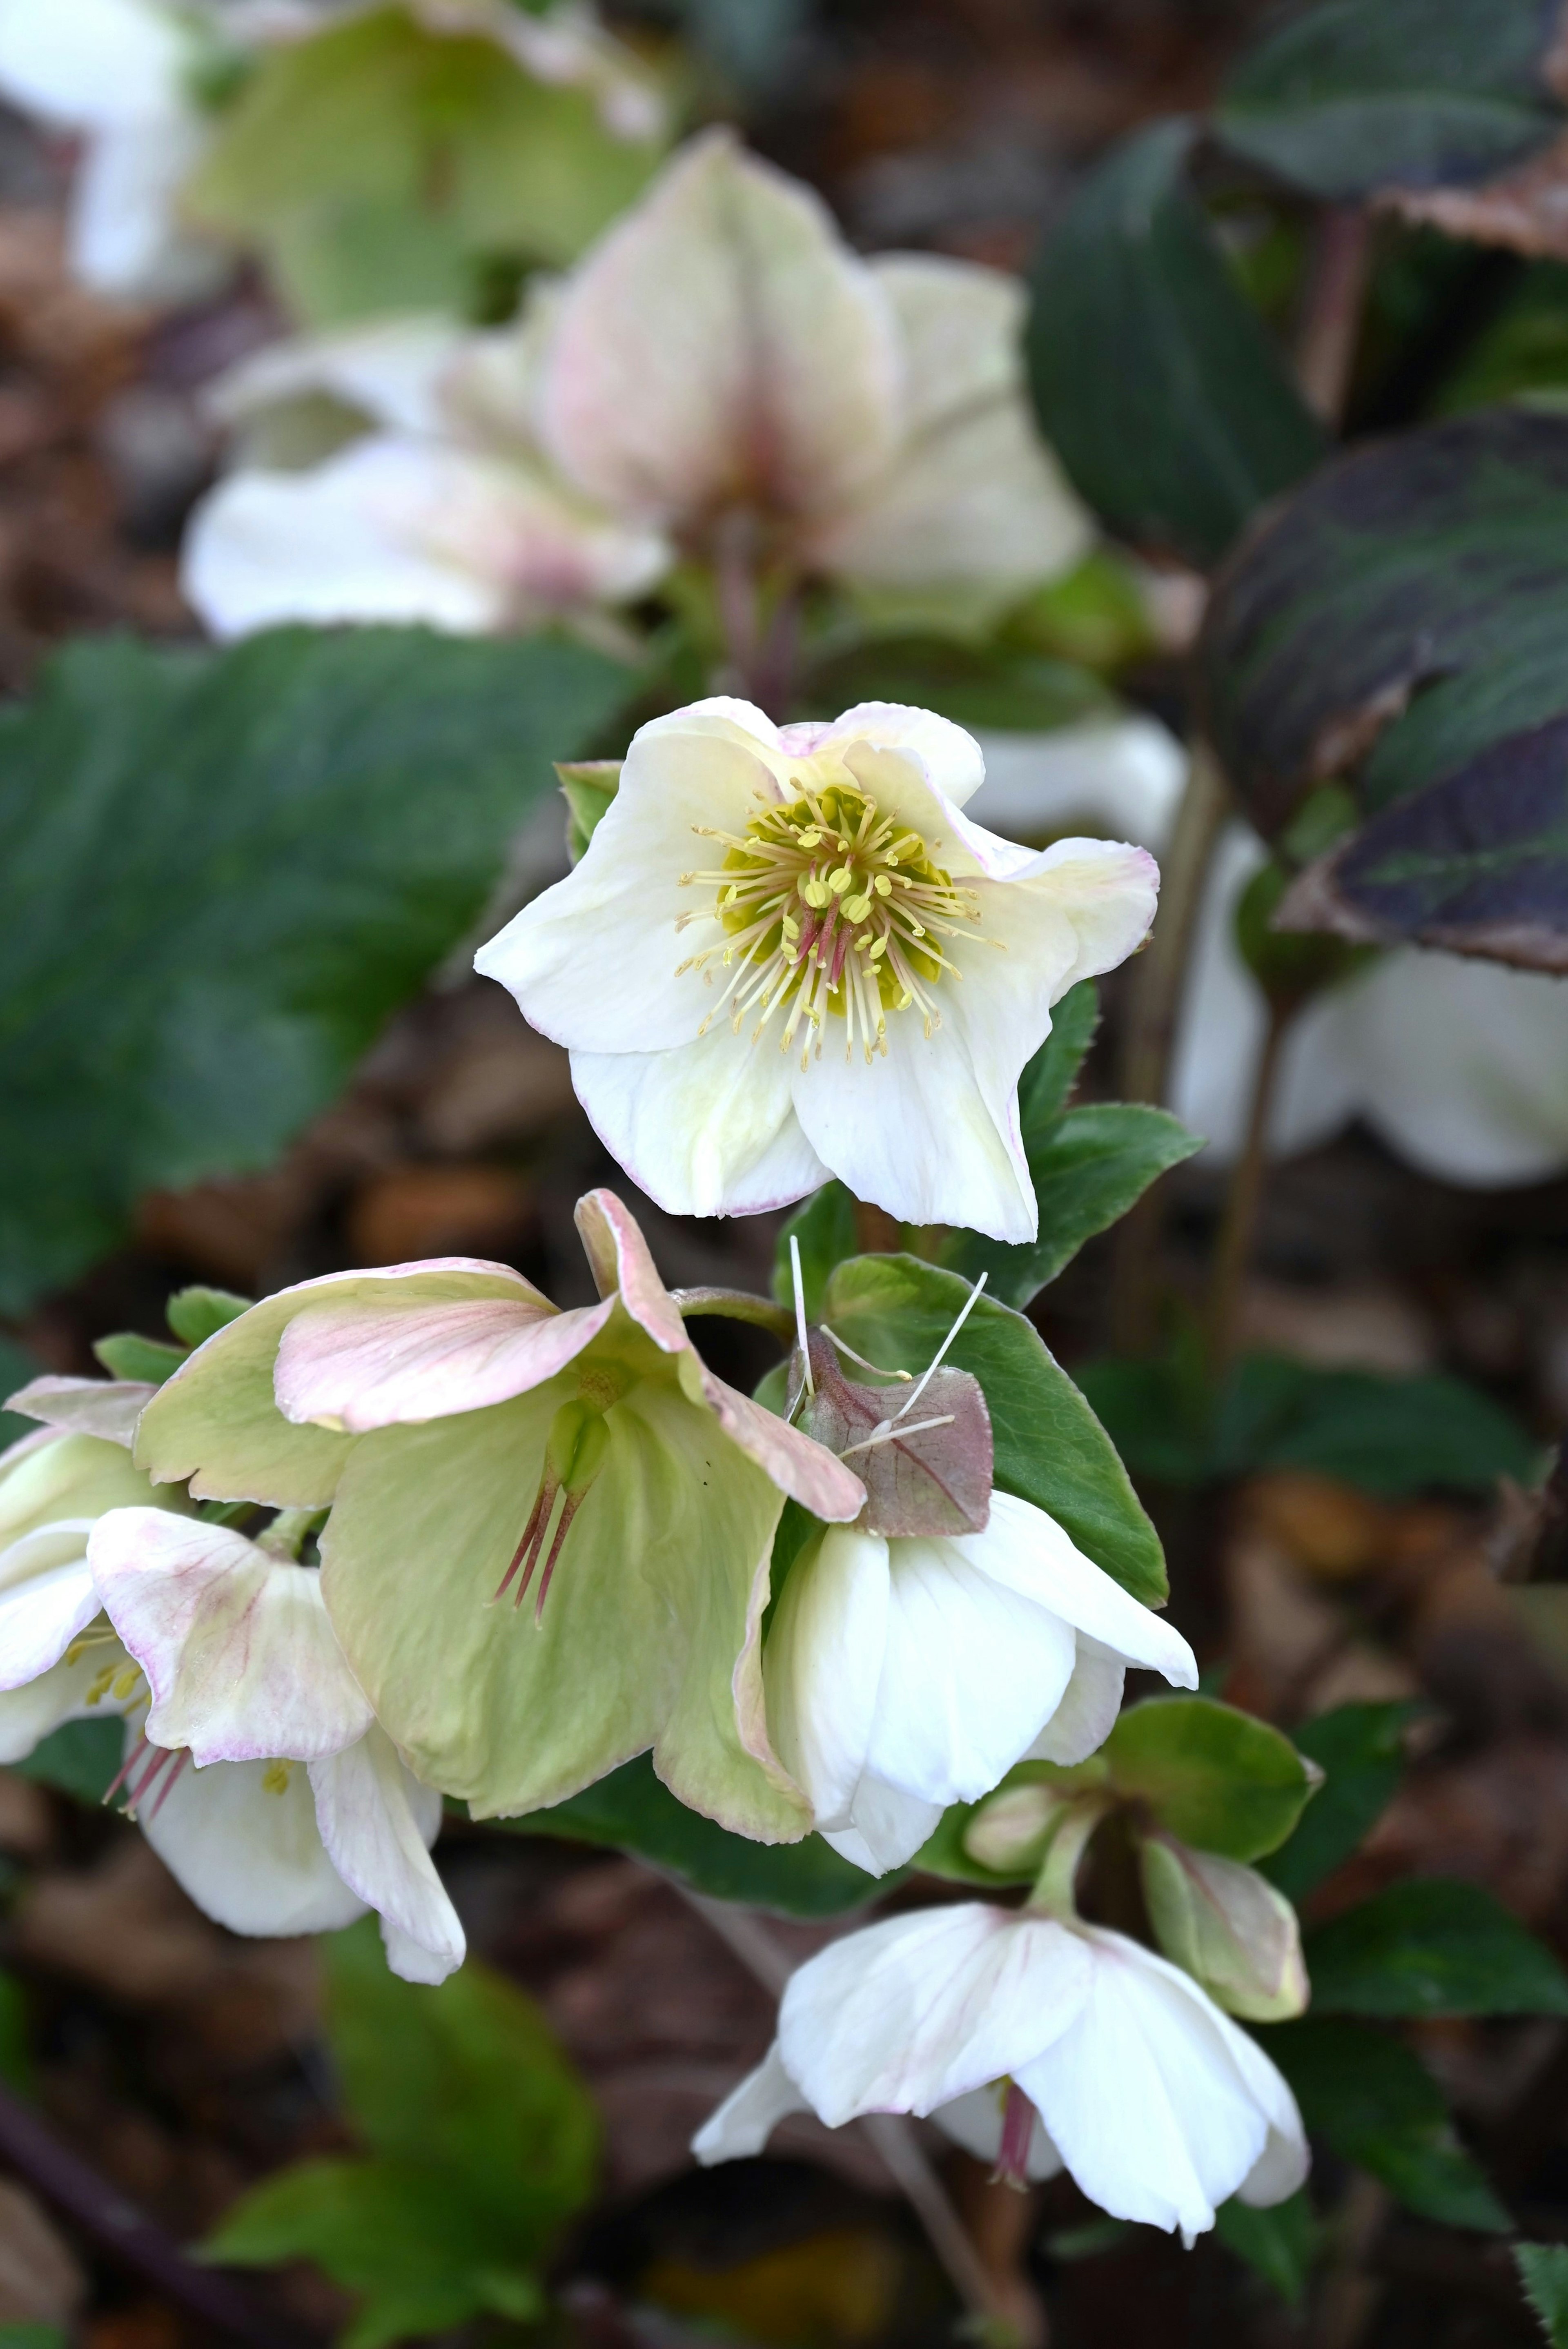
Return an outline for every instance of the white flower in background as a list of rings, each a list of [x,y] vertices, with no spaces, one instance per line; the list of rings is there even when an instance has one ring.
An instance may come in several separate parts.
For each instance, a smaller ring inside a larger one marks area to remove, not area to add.
[[[817,1828],[841,1855],[877,1875],[901,1865],[929,1838],[948,1804],[978,1800],[1025,1755],[1069,1765],[1087,1758],[1107,1736],[1118,1712],[1127,1664],[1160,1671],[1174,1686],[1197,1687],[1197,1665],[1187,1641],[1081,1554],[1055,1521],[1020,1498],[993,1490],[985,1531],[959,1537],[888,1539],[852,1528],[831,1528],[814,1553],[793,1566],[777,1603],[763,1658],[769,1730],[776,1753],[813,1799]]]
[[[379,1912],[389,1966],[407,1980],[439,1982],[463,1961],[463,1931],[428,1855],[441,1821],[441,1797],[407,1772],[346,1662],[326,1613],[317,1573],[229,1529],[140,1508],[122,1508],[98,1519],[89,1542],[89,1568],[113,1627],[147,1682],[145,1722],[130,1736],[125,1785],[145,1835],[186,1892],[207,1914],[241,1934],[288,1935],[337,1929],[372,1908]]]
[[[574,1085],[604,1143],[648,1195],[670,1212],[746,1215],[799,1198],[836,1174],[860,1197],[909,1222],[952,1222],[1013,1243],[1034,1237],[1038,1211],[1018,1128],[1019,1071],[1049,1031],[1052,1005],[1079,978],[1114,968],[1140,943],[1153,916],[1158,873],[1143,850],[1077,839],[1035,854],[980,829],[961,812],[984,772],[978,745],[958,727],[922,710],[867,703],[830,722],[777,728],[752,705],[721,698],[652,721],[633,739],[616,796],[575,872],[528,906],[474,958],[477,969],[506,985],[535,1028],[570,1049]]]
[[[185,557],[187,595],[213,633],[230,637],[281,618],[421,617],[456,631],[524,626],[587,595],[625,602],[654,583],[677,549],[759,575],[827,576],[870,590],[958,598],[968,611],[1001,605],[1071,566],[1090,536],[1086,518],[1034,430],[1023,395],[1018,345],[1024,295],[1015,280],[970,264],[919,255],[862,260],[846,246],[819,198],[712,132],[691,143],[564,280],[536,285],[513,328],[454,341],[436,393],[410,409],[361,368],[349,384],[342,336],[265,359],[230,388],[231,413],[311,386],[348,395],[377,429],[370,439],[294,475],[244,467],[215,490],[195,516]]]
[[[999,2156],[1009,2174],[1044,2176],[1064,2165],[1087,2197],[1114,2216],[1194,2236],[1212,2226],[1217,2206],[1233,2194],[1258,2207],[1282,2201],[1303,2183],[1309,2159],[1300,2116],[1287,2085],[1262,2051],[1180,1970],[1116,1932],[1075,1921],[969,1903],[895,1918],[844,1938],[795,1971],[783,1994],[775,2047],[713,2116],[693,2144],[704,2164],[760,2152],[779,2119],[808,2108],[834,2128],[867,2113],[929,2115],[972,2151]]]
[[[228,265],[222,255],[182,228],[178,217],[177,194],[204,149],[208,124],[192,89],[201,51],[199,13],[160,0],[0,0],[0,95],[57,129],[80,135],[85,144],[72,194],[68,257],[77,278],[94,292],[130,301],[176,302],[205,295],[220,282]]]
[[[1288,1155],[1319,1145],[1357,1117],[1417,1171],[1459,1185],[1503,1185],[1544,1180],[1568,1168],[1568,988],[1554,976],[1403,946],[1312,1001],[1290,1027],[1282,1053],[1268,1139],[1272,1154]],[[1163,852],[1186,776],[1181,747],[1152,719],[1142,718],[1070,728],[1048,736],[985,736],[987,779],[973,809],[987,823],[1038,843],[1063,830],[1106,832]],[[1267,851],[1250,825],[1235,818],[1222,831],[1199,910],[1196,941],[1180,1011],[1168,1090],[1168,1105],[1224,1159],[1240,1149],[1267,1024],[1263,998],[1234,943],[1235,907]]]

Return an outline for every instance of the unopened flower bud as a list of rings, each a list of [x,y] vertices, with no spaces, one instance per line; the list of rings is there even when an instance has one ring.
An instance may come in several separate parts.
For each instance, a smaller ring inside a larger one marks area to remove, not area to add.
[[[1248,2021],[1271,2022],[1290,2019],[1304,2011],[1310,1995],[1296,1915],[1292,1906],[1257,1870],[1232,1860],[1193,1849],[1165,1835],[1149,1835],[1140,1841],[1142,1888],[1155,1935],[1164,1953],[1201,1983],[1220,2005]]]
[[[1041,1864],[1047,1843],[1072,1797],[1067,1793],[1042,1783],[1012,1786],[981,1805],[961,1838],[967,1857],[1002,1876],[1033,1872]]]

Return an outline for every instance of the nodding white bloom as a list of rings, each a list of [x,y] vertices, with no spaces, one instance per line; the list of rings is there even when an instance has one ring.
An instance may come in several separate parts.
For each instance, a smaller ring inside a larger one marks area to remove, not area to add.
[[[1282,1050],[1268,1137],[1272,1154],[1285,1157],[1324,1143],[1356,1118],[1417,1171],[1459,1185],[1488,1186],[1540,1182],[1568,1169],[1568,989],[1558,977],[1433,950],[1400,946],[1312,1000],[1290,1025]],[[980,819],[1035,842],[1065,829],[1105,831],[1163,853],[1186,777],[1182,748],[1152,719],[1139,718],[1065,729],[1054,735],[984,737],[988,781],[974,802]],[[1233,818],[1222,831],[1200,905],[1195,945],[1179,1012],[1168,1092],[1168,1104],[1223,1160],[1241,1149],[1268,1020],[1263,999],[1234,941],[1236,906],[1268,853],[1250,824]]]
[[[88,1560],[109,1618],[144,1682],[130,1705],[146,1711],[139,1727],[129,1727],[124,1785],[145,1835],[185,1890],[205,1912],[241,1934],[286,1935],[335,1930],[373,1908],[379,1913],[389,1966],[408,1980],[439,1982],[463,1961],[463,1931],[428,1855],[441,1823],[441,1796],[407,1771],[343,1658],[322,1601],[319,1573],[230,1529],[141,1508],[120,1508],[96,1522]]]
[[[961,812],[984,773],[973,738],[928,711],[872,702],[829,722],[776,727],[752,704],[719,698],[649,722],[634,738],[614,800],[574,873],[536,899],[475,957],[475,968],[506,985],[534,1026],[569,1048],[575,1088],[604,1143],[646,1192],[670,1212],[746,1215],[800,1198],[832,1175],[902,1221],[955,1223],[1013,1243],[1034,1237],[1038,1211],[1019,1130],[1016,1081],[1051,1027],[1051,1006],[1079,978],[1114,968],[1139,945],[1154,915],[1158,871],[1143,850],[1071,839],[1036,854],[981,829]]]
[[[780,2118],[807,2109],[836,2128],[866,2113],[927,2115],[1014,2178],[1065,2168],[1087,2197],[1116,2217],[1179,2231],[1188,2242],[1213,2224],[1216,2207],[1233,2194],[1258,2207],[1282,2201],[1303,2183],[1309,2163],[1303,2125],[1290,2089],[1272,2062],[1188,1974],[1121,1934],[1082,1922],[969,1903],[895,1918],[844,1938],[797,1970],[784,1992],[775,2047],[706,2124],[692,2148],[704,2164],[760,2152]]]
[[[1036,434],[1023,393],[1019,349],[1023,289],[999,272],[920,255],[863,261],[846,245],[820,199],[713,131],[691,142],[564,280],[536,285],[514,326],[454,343],[438,396],[413,424],[360,368],[358,401],[378,429],[370,439],[296,474],[241,468],[199,508],[187,544],[185,592],[212,630],[232,636],[283,618],[419,618],[461,632],[525,626],[586,601],[626,602],[653,585],[680,551],[785,579],[828,576],[866,589],[995,607],[1071,566],[1089,539],[1087,519]],[[320,388],[343,392],[341,336],[284,355],[300,388],[315,368]],[[267,357],[231,386],[228,404],[254,409],[286,388]]]
[[[68,255],[78,279],[96,293],[133,301],[181,301],[211,292],[227,268],[222,254],[184,230],[178,218],[177,195],[206,144],[207,125],[192,88],[202,53],[202,13],[166,0],[0,0],[0,94],[53,126],[82,136],[86,145],[73,191]]]
[[[891,1540],[854,1528],[836,1528],[792,1568],[776,1606],[763,1663],[774,1748],[813,1799],[818,1830],[846,1857],[877,1875],[906,1862],[930,1835],[948,1804],[978,1800],[1025,1755],[1070,1765],[1086,1758],[1106,1737],[1118,1713],[1127,1665],[1157,1669],[1175,1686],[1196,1687],[1197,1665],[1187,1641],[1081,1554],[1055,1521],[1022,1499],[993,1490],[985,1530],[972,1535]]]

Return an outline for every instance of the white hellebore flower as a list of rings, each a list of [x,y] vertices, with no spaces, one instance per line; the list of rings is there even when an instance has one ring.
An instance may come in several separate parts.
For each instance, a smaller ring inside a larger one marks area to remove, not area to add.
[[[1024,1755],[1070,1765],[1088,1757],[1104,1741],[1117,1716],[1127,1664],[1158,1670],[1175,1686],[1197,1687],[1197,1664],[1186,1640],[1081,1554],[1054,1520],[1022,1499],[993,1489],[985,1530],[958,1537],[889,1539],[851,1528],[831,1528],[814,1553],[793,1567],[777,1604],[763,1661],[770,1736],[780,1757],[813,1800],[817,1829],[841,1855],[877,1875],[901,1865],[929,1838],[947,1805],[979,1800]]]
[[[1196,2237],[1231,2195],[1262,2207],[1283,2200],[1302,2184],[1309,2162],[1301,2118],[1287,2084],[1262,2051],[1180,1970],[1119,1933],[1080,1922],[969,1903],[894,1918],[838,1940],[794,1973],[782,1998],[777,2041],[761,2067],[733,2092],[694,2140],[697,2158],[707,2164],[759,2152],[780,2118],[808,2108],[832,2127],[873,2112],[928,2115],[981,2158],[999,2155],[1009,2174],[1047,2176],[1064,2166],[1087,2197],[1114,2216]]]
[[[633,739],[616,796],[575,872],[528,906],[475,957],[475,968],[506,985],[535,1028],[570,1049],[574,1085],[602,1140],[641,1187],[670,1212],[749,1215],[801,1197],[833,1174],[900,1220],[959,1224],[1011,1243],[1034,1237],[1038,1211],[1018,1127],[1017,1077],[1050,1030],[1052,1005],[1079,978],[1114,968],[1139,944],[1153,916],[1158,872],[1145,851],[1078,839],[1034,854],[981,830],[961,812],[984,771],[977,744],[957,726],[919,709],[866,703],[832,722],[777,727],[751,704],[720,698],[649,722]]]
[[[58,129],[83,135],[85,149],[74,188],[69,233],[70,264],[82,285],[105,295],[136,301],[180,301],[212,291],[227,268],[223,256],[181,227],[176,197],[206,143],[207,124],[191,88],[199,57],[199,13],[162,0],[0,0],[0,94]]]
[[[1475,1187],[1541,1182],[1568,1170],[1568,987],[1557,977],[1438,951],[1399,946],[1310,1002],[1290,1026],[1282,1050],[1268,1136],[1271,1154],[1284,1157],[1322,1144],[1358,1118],[1409,1165],[1441,1181]],[[974,805],[981,820],[1033,842],[1064,831],[1105,832],[1163,853],[1186,777],[1182,748],[1151,719],[1089,722],[1044,736],[985,736],[987,781]],[[1251,826],[1237,817],[1222,830],[1203,894],[1170,1067],[1168,1104],[1225,1160],[1240,1152],[1268,1022],[1263,999],[1234,941],[1237,903],[1268,853]]]
[[[468,633],[525,626],[585,599],[628,601],[656,582],[677,551],[796,578],[826,575],[868,589],[960,597],[967,608],[1002,605],[1071,566],[1090,536],[1086,517],[1035,432],[1023,393],[1019,346],[1024,295],[1016,281],[975,264],[919,255],[863,260],[846,245],[820,199],[713,131],[691,142],[564,280],[537,284],[514,327],[453,341],[436,393],[408,410],[406,368],[384,393],[361,363],[365,344],[340,336],[267,355],[230,382],[231,416],[315,385],[360,409],[378,428],[371,438],[295,475],[241,468],[199,508],[186,548],[185,592],[212,631],[231,637],[281,619],[419,619]]]
[[[112,1624],[148,1682],[150,1708],[129,1754],[125,1783],[145,1835],[190,1897],[209,1915],[241,1934],[289,1935],[335,1930],[376,1909],[392,1971],[413,1982],[438,1982],[462,1962],[464,1934],[428,1855],[441,1820],[441,1796],[409,1774],[346,1663],[324,1609],[318,1574],[223,1526],[126,1507],[99,1519],[89,1540],[89,1566]]]

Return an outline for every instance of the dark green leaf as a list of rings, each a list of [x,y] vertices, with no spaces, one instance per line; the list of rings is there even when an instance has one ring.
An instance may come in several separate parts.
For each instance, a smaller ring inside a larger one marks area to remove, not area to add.
[[[1284,2024],[1257,2027],[1254,2034],[1292,2085],[1309,2132],[1322,2136],[1342,2158],[1366,2169],[1418,2215],[1447,2224],[1486,2231],[1509,2232],[1511,2224],[1479,2168],[1456,2137],[1440,2092],[1417,2057],[1399,2041],[1367,2024],[1312,2017]]]
[[[1299,2304],[1309,2281],[1317,2251],[1321,2231],[1307,2194],[1302,2189],[1281,2204],[1257,2209],[1233,2198],[1220,2206],[1216,2213],[1216,2232],[1228,2248],[1248,2262],[1291,2307]]]
[[[1054,1517],[1086,1555],[1145,1604],[1161,1604],[1168,1589],[1159,1539],[1137,1501],[1122,1464],[1083,1396],[1054,1361],[1032,1324],[982,1293],[945,1359],[975,1375],[983,1389],[992,1420],[997,1484]],[[826,1320],[864,1357],[882,1368],[920,1373],[930,1363],[971,1291],[960,1277],[907,1256],[869,1256],[839,1266],[829,1279],[826,1301]]]
[[[1048,239],[1035,271],[1026,350],[1033,395],[1044,430],[1078,489],[1111,529],[1137,543],[1171,549],[1205,566],[1223,554],[1261,504],[1310,472],[1326,451],[1326,437],[1298,395],[1282,358],[1231,274],[1186,176],[1193,127],[1171,120],[1133,136],[1088,175]]]
[[[69,2335],[64,2327],[45,2322],[18,2321],[0,2324],[0,2349],[69,2349]]]
[[[1116,1792],[1144,1803],[1156,1821],[1181,1841],[1239,1861],[1252,1861],[1279,1846],[1293,1828],[1313,1792],[1314,1777],[1289,1740],[1264,1722],[1209,1697],[1182,1695],[1136,1703],[1122,1713],[1101,1753]]]
[[[624,1765],[577,1795],[550,1809],[492,1823],[515,1834],[542,1834],[628,1850],[712,1898],[733,1900],[785,1914],[817,1916],[836,1914],[864,1902],[891,1879],[874,1881],[838,1856],[816,1835],[791,1846],[766,1846],[735,1836],[680,1804],[656,1777],[647,1756]]]
[[[124,1723],[119,1718],[81,1720],[66,1723],[42,1739],[27,1758],[14,1765],[20,1774],[88,1804],[101,1803],[121,1765],[124,1753]]]
[[[1023,1069],[1018,1090],[1021,1131],[1026,1148],[1048,1140],[1064,1112],[1099,1026],[1100,1014],[1097,988],[1094,980],[1084,980],[1070,989],[1053,1009],[1051,1033]]]
[[[1045,1138],[1025,1143],[1039,1210],[1039,1238],[1012,1247],[971,1233],[955,1233],[942,1245],[941,1260],[971,1279],[988,1270],[991,1288],[1004,1302],[1022,1309],[1063,1270],[1086,1241],[1122,1217],[1158,1176],[1201,1148],[1203,1141],[1165,1111],[1137,1103],[1102,1103],[1074,1109],[1059,1119]]]
[[[225,1291],[202,1286],[191,1286],[175,1294],[168,1302],[165,1314],[171,1330],[183,1346],[193,1349],[247,1310],[254,1300]]]
[[[1300,879],[1280,912],[1288,926],[1345,927],[1357,936],[1406,935],[1557,967],[1568,922],[1561,895],[1564,803],[1557,721],[1568,714],[1568,681],[1559,655],[1568,616],[1568,578],[1558,557],[1568,519],[1568,419],[1501,408],[1374,444],[1333,466],[1263,524],[1218,587],[1199,652],[1210,724],[1225,767],[1262,831],[1278,833],[1308,790],[1327,777],[1354,781],[1363,814],[1381,819],[1368,836],[1353,834]]]
[[[126,1331],[95,1340],[92,1350],[96,1358],[113,1379],[162,1385],[186,1359],[187,1348],[149,1339]]]
[[[857,1253],[858,1245],[855,1196],[843,1184],[834,1179],[795,1209],[781,1228],[775,1248],[773,1287],[776,1300],[794,1309],[794,1299],[790,1239],[798,1240],[806,1319],[812,1322],[821,1319],[827,1280],[836,1266]]]
[[[618,793],[622,761],[556,761],[556,771],[567,809],[567,851],[573,864],[581,861],[597,826]]]
[[[885,700],[925,707],[967,729],[1044,732],[1092,716],[1108,714],[1116,706],[1099,680],[1090,670],[1022,647],[980,646],[934,636],[875,637],[813,666],[801,688],[801,714],[815,714],[826,708],[847,708],[867,700]]]
[[[1473,1884],[1438,1879],[1412,1879],[1390,1886],[1311,1932],[1303,1945],[1315,2013],[1428,2017],[1442,2015],[1568,2013],[1568,1980],[1552,1952],[1485,1889]]]
[[[1296,1747],[1324,1771],[1324,1780],[1288,1842],[1259,1863],[1262,1874],[1296,1905],[1357,1848],[1394,1795],[1403,1771],[1403,1733],[1416,1708],[1407,1702],[1366,1702],[1341,1706],[1297,1727],[1292,1734]]]
[[[1552,2349],[1568,2349],[1568,2245],[1516,2243],[1511,2248],[1525,2295],[1542,2323]]]
[[[84,641],[55,661],[32,702],[0,713],[0,1309],[15,1310],[115,1244],[140,1192],[263,1166],[335,1093],[388,1017],[482,914],[515,829],[550,778],[550,759],[606,721],[626,694],[628,672],[597,654],[551,640],[471,643],[417,630],[299,631],[268,633],[221,655],[168,657],[120,639]]]
[[[1482,181],[1552,140],[1565,124],[1542,70],[1560,27],[1553,0],[1328,0],[1296,16],[1253,49],[1232,76],[1215,119],[1226,145],[1316,198],[1343,202],[1393,184],[1420,187]]]

